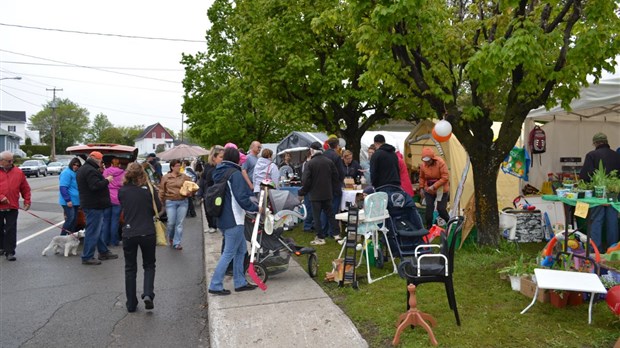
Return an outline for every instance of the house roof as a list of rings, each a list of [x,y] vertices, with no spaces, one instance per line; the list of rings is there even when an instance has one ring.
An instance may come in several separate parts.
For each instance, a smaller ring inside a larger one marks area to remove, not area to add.
[[[5,122],[26,122],[26,112],[24,111],[16,111],[0,110],[0,121]]]
[[[22,138],[18,135],[14,133],[6,131],[6,130],[0,128],[0,136],[7,136],[11,138],[21,139]]]
[[[137,141],[144,139],[148,135],[149,135],[154,128],[158,125],[162,126],[170,138],[173,138],[171,134],[159,123],[155,123],[146,127],[144,131],[134,140]]]

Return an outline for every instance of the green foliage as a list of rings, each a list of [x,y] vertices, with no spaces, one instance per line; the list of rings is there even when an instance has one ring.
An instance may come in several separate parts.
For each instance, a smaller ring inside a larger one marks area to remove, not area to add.
[[[67,147],[80,143],[89,129],[89,124],[88,111],[68,99],[57,99],[57,106],[53,113],[51,106],[51,101],[42,108],[44,109],[29,118],[30,128],[31,129],[40,131],[41,140],[47,144],[51,144],[51,135],[53,115],[56,114],[56,154],[64,153]]]
[[[25,141],[25,145],[32,145],[32,139],[30,137],[26,137]]]
[[[92,125],[89,130],[84,142],[91,143],[102,143],[107,142],[102,139],[105,131],[113,127],[112,123],[108,119],[106,115],[100,112],[95,118]]]
[[[28,157],[32,156],[34,154],[41,154],[46,156],[50,156],[51,152],[51,147],[47,145],[21,145],[20,148],[23,151],[28,155]]]

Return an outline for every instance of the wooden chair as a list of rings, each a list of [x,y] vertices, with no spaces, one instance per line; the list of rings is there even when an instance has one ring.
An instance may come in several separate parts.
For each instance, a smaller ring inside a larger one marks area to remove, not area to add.
[[[399,272],[400,276],[406,279],[407,283],[417,285],[432,282],[440,282],[444,283],[450,309],[454,311],[457,324],[460,327],[460,321],[454,292],[453,279],[452,275],[454,270],[454,253],[457,240],[456,236],[463,226],[464,218],[461,216],[450,218],[447,224],[445,231],[441,236],[442,244],[426,244],[420,245],[416,248],[414,257],[402,261],[399,266]],[[409,291],[406,298],[409,302]]]

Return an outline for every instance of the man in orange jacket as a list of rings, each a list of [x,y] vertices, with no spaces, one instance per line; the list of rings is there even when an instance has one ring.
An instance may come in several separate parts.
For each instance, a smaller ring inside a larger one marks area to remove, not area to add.
[[[425,199],[426,205],[425,217],[427,228],[432,225],[433,215],[435,208],[435,202],[437,202],[437,210],[440,217],[446,222],[450,219],[447,209],[447,204],[449,200],[449,174],[447,166],[443,159],[435,155],[432,148],[425,147],[422,151],[422,163],[420,166],[420,176],[419,180],[420,188]]]
[[[19,205],[19,199],[20,193],[24,201],[23,210],[29,210],[31,203],[31,190],[25,176],[21,170],[13,165],[13,155],[10,151],[5,151],[0,154],[0,255],[5,254],[8,261],[15,261],[16,238],[17,228],[17,221]]]

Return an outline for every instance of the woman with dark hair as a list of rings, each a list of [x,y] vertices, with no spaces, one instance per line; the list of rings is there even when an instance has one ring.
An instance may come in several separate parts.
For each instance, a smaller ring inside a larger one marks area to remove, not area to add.
[[[124,176],[124,185],[119,189],[118,196],[122,209],[124,218],[123,233],[123,247],[125,263],[125,285],[127,301],[126,305],[128,312],[135,312],[138,301],[136,295],[137,255],[138,247],[141,251],[144,273],[143,293],[141,297],[144,301],[146,309],[153,309],[155,268],[155,260],[156,239],[153,218],[156,213],[153,208],[153,200],[158,211],[161,210],[161,204],[150,183],[146,173],[140,164],[134,162],[129,164]]]
[[[76,172],[81,166],[80,158],[76,157],[70,161],[68,166],[61,173],[59,177],[59,189],[60,193],[59,198],[59,203],[63,209],[65,217],[65,221],[62,228],[61,235],[66,235],[75,232],[76,223],[80,204],[79,193],[77,185]]]
[[[204,199],[204,195],[206,195],[206,189],[214,184],[212,174],[218,164],[222,163],[224,151],[224,147],[218,145],[214,145],[210,150],[208,160],[201,175],[199,182],[199,192],[198,190],[197,195],[200,199]],[[217,231],[217,218],[209,215],[206,210],[206,206],[203,205],[206,217],[209,225],[208,232],[213,233]]]
[[[220,295],[229,295],[231,291],[224,288],[223,280],[228,266],[231,260],[233,261],[233,280],[235,292],[253,290],[257,287],[247,283],[244,274],[244,259],[247,249],[244,232],[245,211],[258,211],[258,205],[251,200],[253,193],[241,173],[241,168],[238,163],[240,158],[238,150],[230,147],[224,150],[223,160],[216,168],[213,174],[213,178],[215,182],[222,180],[229,176],[228,185],[224,199],[222,212],[218,220],[218,227],[223,231],[225,243],[223,252],[212,277],[208,290],[209,294]]]
[[[182,250],[181,242],[183,231],[183,223],[188,210],[188,204],[187,197],[181,195],[180,190],[185,181],[192,181],[188,176],[180,172],[181,166],[181,160],[174,159],[170,161],[170,172],[163,176],[159,188],[159,196],[160,200],[166,209],[166,214],[168,219],[167,224],[167,234],[173,248],[177,250]]]

